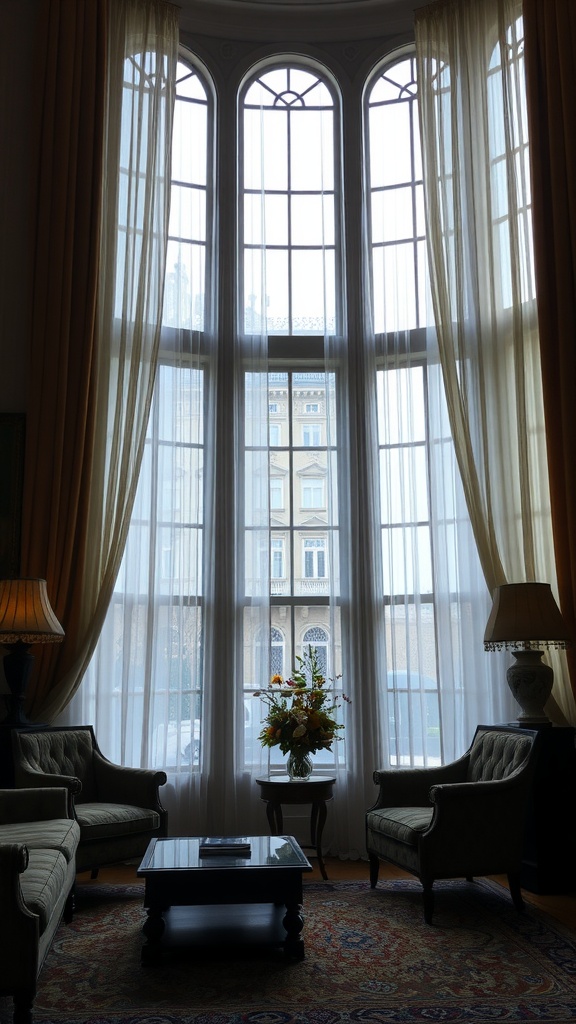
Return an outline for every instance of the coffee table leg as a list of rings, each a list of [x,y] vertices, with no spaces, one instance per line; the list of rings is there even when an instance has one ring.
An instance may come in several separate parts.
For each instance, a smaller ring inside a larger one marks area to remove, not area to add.
[[[304,943],[300,934],[303,928],[304,923],[304,919],[302,915],[302,905],[299,903],[286,903],[286,913],[283,919],[283,925],[287,934],[284,943],[284,951],[286,956],[291,958],[300,960],[304,958]]]
[[[141,957],[142,964],[149,964],[155,961],[159,958],[161,947],[161,941],[165,928],[165,922],[163,916],[163,910],[160,908],[149,907],[147,911],[147,917],[142,929],[148,941],[142,946]]]

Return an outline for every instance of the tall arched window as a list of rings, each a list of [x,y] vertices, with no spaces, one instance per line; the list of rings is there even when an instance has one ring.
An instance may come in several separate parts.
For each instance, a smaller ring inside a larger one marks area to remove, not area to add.
[[[414,54],[410,54],[385,66],[371,83],[367,95],[367,126],[368,140],[367,157],[370,212],[369,216],[372,271],[372,293],[374,328],[376,334],[409,331],[426,325],[431,312],[426,302],[427,258],[425,239],[422,168],[418,120],[416,71]]]
[[[97,650],[83,687],[92,707],[89,719],[109,730],[118,754],[126,763],[147,763],[179,770],[198,770],[202,742],[204,602],[205,450],[207,382],[210,371],[208,332],[214,317],[211,273],[213,245],[213,197],[209,184],[213,179],[213,102],[208,79],[200,64],[187,59],[178,63],[173,135],[171,201],[160,355],[140,477],[122,564]]]
[[[438,656],[436,638],[429,491],[429,443],[427,421],[427,372],[424,329],[432,317],[427,295],[428,279],[415,56],[409,53],[383,66],[372,80],[366,98],[368,197],[372,303],[378,355],[377,371],[381,530],[387,651],[388,729],[391,755],[395,763],[422,763],[438,755]]]
[[[291,674],[306,619],[331,622],[330,599],[335,585],[328,553],[335,543],[336,521],[335,375],[324,368],[324,337],[342,326],[342,247],[339,128],[340,114],[337,90],[321,66],[284,59],[281,64],[266,64],[247,80],[241,93],[239,146],[240,188],[241,307],[240,326],[247,334],[265,331],[269,347],[268,403],[269,431],[271,624],[272,638],[281,630],[286,639],[283,674]],[[247,693],[260,683],[248,675],[243,682]],[[327,632],[322,631],[322,656],[326,662]],[[247,759],[257,760],[258,750],[246,751]],[[272,639],[271,662],[277,659]],[[255,311],[265,310],[263,323]]]
[[[195,66],[181,60],[178,69],[172,152],[172,180],[169,237],[163,321],[164,326],[193,331],[203,331],[210,312],[207,302],[211,292],[210,272],[212,244],[212,212],[210,208],[209,171],[213,163],[212,148],[213,144],[212,105],[205,81]]]
[[[334,98],[325,79],[310,68],[292,65],[266,68],[250,81],[242,98],[241,166],[243,170],[243,191],[242,224],[244,283],[243,297],[244,327],[247,333],[261,330],[262,325],[255,321],[255,309],[266,308],[266,330],[269,335],[323,335],[336,329],[337,315],[336,291],[337,273],[336,254],[337,216],[335,164],[338,157]]]
[[[302,42],[289,51],[277,41],[228,49],[207,41],[200,58],[184,51],[178,69],[171,210],[162,336],[152,412],[125,557],[101,640],[74,720],[93,720],[108,756],[136,765],[162,766],[169,770],[174,831],[189,829],[191,807],[199,833],[213,829],[217,811],[225,833],[261,830],[261,808],[254,798],[253,778],[286,762],[278,746],[262,750],[259,693],[275,672],[289,677],[304,646],[316,645],[327,675],[353,702],[342,702],[343,740],[316,756],[316,770],[335,773],[339,797],[331,817],[335,852],[362,854],[367,763],[417,767],[462,754],[478,721],[505,721],[513,714],[496,659],[483,660],[477,635],[488,599],[459,482],[428,298],[427,257],[418,110],[421,95],[413,51],[369,40],[376,61],[367,68],[367,46],[340,48]],[[500,143],[494,136],[495,176]]]
[[[319,627],[312,627],[305,631],[302,640],[302,646],[304,650],[309,646],[316,647],[318,664],[326,679],[329,675],[329,664],[328,649],[329,637],[327,631]]]

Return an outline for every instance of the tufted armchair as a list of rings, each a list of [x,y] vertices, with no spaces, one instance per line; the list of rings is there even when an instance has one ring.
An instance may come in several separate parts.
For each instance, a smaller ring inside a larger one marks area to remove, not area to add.
[[[33,730],[12,730],[15,788],[62,787],[67,788],[71,812],[80,825],[80,841],[76,855],[77,871],[90,869],[94,878],[100,866],[142,856],[151,838],[167,835],[167,813],[160,803],[159,787],[168,781],[165,772],[119,766],[106,759],[100,752],[91,725]]]
[[[476,875],[507,874],[512,899],[518,911],[524,909],[519,880],[524,836],[525,815],[530,792],[537,732],[496,726],[478,726],[471,747],[460,759],[441,767],[374,771],[373,778],[379,789],[377,801],[366,813],[366,839],[372,889],[377,885],[380,860],[389,861],[416,875],[422,883],[425,921],[431,924],[433,912],[433,886],[435,879],[464,877],[470,882]]]

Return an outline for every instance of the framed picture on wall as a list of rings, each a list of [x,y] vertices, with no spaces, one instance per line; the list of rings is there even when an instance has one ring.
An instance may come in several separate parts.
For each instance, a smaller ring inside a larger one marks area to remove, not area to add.
[[[20,567],[21,517],[24,467],[25,422],[25,414],[10,414],[0,413],[0,579],[19,575]]]

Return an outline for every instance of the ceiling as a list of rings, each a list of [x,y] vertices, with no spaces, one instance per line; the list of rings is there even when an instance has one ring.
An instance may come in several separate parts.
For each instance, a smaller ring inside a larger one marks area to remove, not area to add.
[[[284,37],[316,39],[343,38],[357,39],[412,32],[414,10],[427,4],[430,0],[174,0],[180,9],[180,26],[182,31],[222,37],[265,38],[276,32]]]

